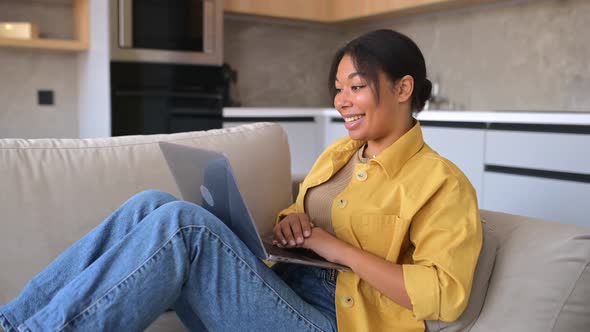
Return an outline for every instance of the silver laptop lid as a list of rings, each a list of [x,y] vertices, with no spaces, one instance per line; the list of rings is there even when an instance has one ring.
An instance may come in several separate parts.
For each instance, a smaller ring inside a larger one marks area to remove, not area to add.
[[[256,256],[264,259],[268,257],[254,222],[241,194],[229,162],[223,153],[165,142],[159,142],[160,148],[184,200],[198,204],[206,209],[226,224],[248,247]]]

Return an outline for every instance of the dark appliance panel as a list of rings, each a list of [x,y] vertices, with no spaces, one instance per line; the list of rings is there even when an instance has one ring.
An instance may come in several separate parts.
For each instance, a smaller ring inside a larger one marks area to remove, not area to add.
[[[203,0],[143,0],[143,1],[132,1],[133,12],[132,29],[132,37],[135,48],[180,51],[193,51],[204,52],[203,40],[204,28]]]
[[[217,66],[177,65],[148,63],[111,62],[112,124],[112,136],[170,133],[222,128],[222,117],[223,99],[225,86],[222,68]]]

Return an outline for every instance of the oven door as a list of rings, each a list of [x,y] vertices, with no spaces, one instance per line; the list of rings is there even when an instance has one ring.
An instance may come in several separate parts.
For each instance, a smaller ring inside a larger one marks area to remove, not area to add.
[[[111,59],[122,61],[221,65],[223,61],[223,49],[222,45],[223,27],[223,10],[222,1],[218,0],[110,0],[111,32]]]
[[[158,134],[197,131],[222,128],[222,95],[205,93],[150,90],[119,90],[112,93],[112,136]]]

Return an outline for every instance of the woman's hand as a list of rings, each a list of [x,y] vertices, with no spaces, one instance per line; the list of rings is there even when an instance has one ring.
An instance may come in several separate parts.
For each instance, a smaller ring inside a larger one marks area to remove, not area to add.
[[[344,255],[353,247],[347,243],[339,239],[323,229],[319,227],[312,228],[311,236],[305,239],[305,241],[302,246],[313,251],[328,261],[341,264],[345,264],[344,259]]]
[[[310,222],[309,217],[303,213],[294,213],[286,216],[274,227],[274,237],[273,244],[282,247],[291,248],[303,246],[306,237],[311,236],[314,225]]]

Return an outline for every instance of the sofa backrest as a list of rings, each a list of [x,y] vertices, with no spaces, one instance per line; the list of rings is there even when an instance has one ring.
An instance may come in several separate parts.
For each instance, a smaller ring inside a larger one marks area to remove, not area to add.
[[[290,157],[287,136],[278,124],[260,123],[219,130],[163,135],[134,136],[96,139],[0,139],[0,285],[0,304],[5,303],[18,294],[27,281],[35,275],[61,252],[100,222],[132,195],[146,189],[159,189],[180,197],[179,191],[159,147],[158,142],[163,141],[224,152],[232,164],[241,189],[256,221],[263,224],[266,229],[272,228],[277,212],[291,203],[291,190]]]
[[[590,228],[581,227],[502,213],[482,210],[480,215],[493,229],[499,240],[499,245],[496,258],[483,308],[471,331],[476,332],[517,331],[588,331],[590,327]]]

